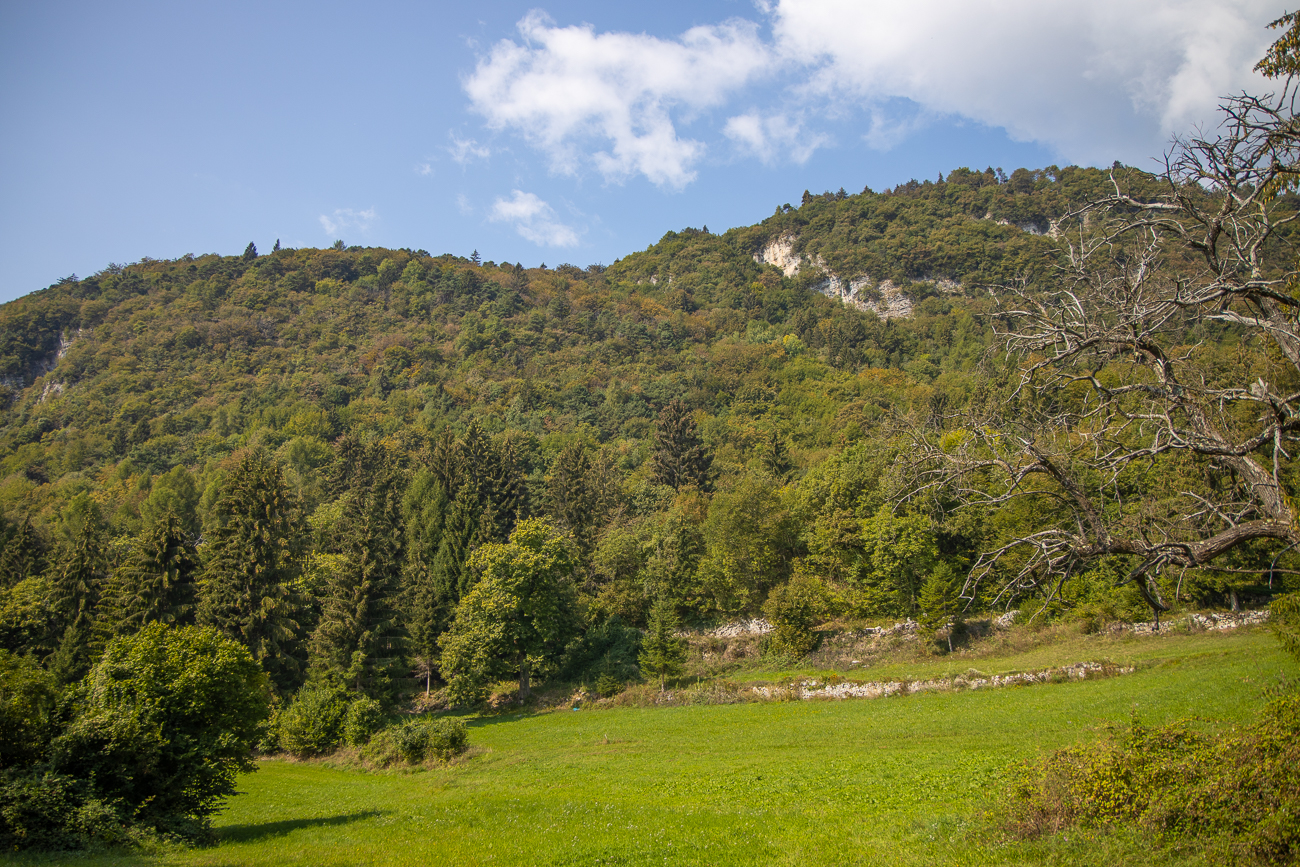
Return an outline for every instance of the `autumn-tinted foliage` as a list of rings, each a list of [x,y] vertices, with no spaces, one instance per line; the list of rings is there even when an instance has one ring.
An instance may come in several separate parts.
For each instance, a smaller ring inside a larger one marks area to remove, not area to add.
[[[759,224],[721,234],[686,228],[608,266],[532,268],[406,249],[343,247],[146,260],[59,283],[0,308],[0,646],[37,657],[67,684],[85,672],[108,641],[147,622],[208,623],[247,647],[286,700],[311,676],[382,702],[451,680],[442,641],[483,573],[471,567],[475,553],[504,546],[523,523],[539,519],[572,540],[573,642],[591,630],[644,628],[656,602],[688,625],[757,613],[797,574],[820,581],[838,616],[943,618],[993,603],[983,589],[955,598],[967,563],[1041,517],[1026,509],[958,510],[937,490],[898,509],[900,430],[921,424],[938,437],[960,438],[961,414],[1014,396],[1014,365],[996,351],[988,283],[1049,281],[1059,250],[1053,222],[1111,183],[1106,171],[1050,167],[1042,171],[955,170],[939,181],[912,182],[880,193],[808,195]],[[1271,555],[1241,551],[1236,575],[1187,574],[1178,592],[1197,602],[1286,589],[1287,577],[1261,589],[1248,570]],[[838,280],[891,281],[910,305],[910,316],[885,319],[826,295]],[[1190,335],[1230,378],[1257,353],[1233,328],[1201,325]],[[557,636],[532,676],[627,677],[623,663],[577,662]],[[1158,461],[1125,500],[1187,483],[1175,461]],[[759,260],[772,242],[785,240],[803,265],[793,276]],[[1125,611],[1103,578],[1085,575],[1074,585]],[[1005,607],[1051,591],[1030,583],[996,602]],[[1129,189],[1142,190],[1157,179],[1118,167]],[[1047,615],[1097,602],[1057,596]],[[796,650],[810,638],[802,613]],[[522,670],[493,661],[493,676]]]

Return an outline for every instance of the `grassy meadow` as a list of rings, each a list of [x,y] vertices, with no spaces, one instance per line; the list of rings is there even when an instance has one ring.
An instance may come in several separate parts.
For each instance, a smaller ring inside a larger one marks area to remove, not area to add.
[[[1264,687],[1300,673],[1266,630],[1242,630],[1234,633],[1130,637],[1073,636],[1026,647],[1006,646],[984,657],[884,663],[852,674],[853,678],[930,677],[976,668],[986,674],[1102,659],[1139,666],[1133,674],[1109,679],[870,700],[800,701],[674,707],[559,710],[469,718],[471,751],[448,766],[405,772],[371,772],[319,763],[268,761],[241,781],[241,791],[217,821],[220,843],[216,847],[141,855],[24,855],[13,863],[89,865],[630,865],[1161,864],[1205,864],[1197,853],[1153,850],[1149,840],[1102,835],[1061,837],[1027,843],[1001,843],[980,818],[1009,762],[1091,737],[1103,725],[1126,722],[1134,711],[1149,725],[1194,716],[1218,726],[1249,719],[1262,704]],[[768,680],[810,672],[757,672]]]

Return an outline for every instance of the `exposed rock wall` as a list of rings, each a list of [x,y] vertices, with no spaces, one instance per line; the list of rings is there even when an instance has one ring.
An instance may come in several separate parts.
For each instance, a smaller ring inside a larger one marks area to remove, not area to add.
[[[846,280],[831,271],[820,255],[807,259],[795,251],[796,237],[786,234],[771,240],[753,257],[755,261],[780,268],[786,277],[796,277],[806,264],[824,274],[824,279],[814,287],[823,294],[862,310],[873,312],[882,319],[904,318],[912,316],[914,305],[901,288],[888,279],[879,281],[868,275],[862,275]],[[954,294],[961,291],[960,285],[950,280],[935,280],[936,285],[943,291]]]

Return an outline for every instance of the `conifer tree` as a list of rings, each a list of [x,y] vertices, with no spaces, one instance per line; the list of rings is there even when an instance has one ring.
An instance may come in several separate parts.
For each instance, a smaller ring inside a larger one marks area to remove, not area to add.
[[[83,492],[72,499],[61,515],[58,529],[59,543],[50,567],[50,595],[58,646],[48,666],[60,683],[70,683],[84,675],[93,661],[90,656],[93,639],[93,621],[106,578],[108,561],[106,547],[108,530],[98,506]]]
[[[677,398],[664,406],[659,415],[652,458],[652,474],[656,483],[679,489],[692,485],[703,491],[710,491],[712,479],[712,458],[699,437],[694,420],[688,408]]]
[[[20,524],[14,525],[6,524],[0,538],[0,589],[9,589],[24,579],[38,575],[46,570],[46,546],[31,523],[30,516],[25,516]]]
[[[433,580],[442,596],[457,601],[469,588],[472,578],[464,568],[479,535],[481,509],[475,489],[465,485],[449,506],[439,547],[432,566]]]
[[[287,486],[280,467],[262,450],[245,451],[222,485],[213,512],[215,524],[200,582],[199,623],[214,626],[247,647],[281,689],[291,689],[300,667],[293,653],[301,604],[293,587],[300,573],[306,528],[297,499]]]
[[[114,572],[104,596],[96,625],[97,641],[105,645],[116,636],[133,634],[150,622],[178,625],[192,623],[195,615],[196,584],[199,562],[193,543],[176,514],[167,513],[150,525],[136,541],[124,561]]]
[[[961,625],[961,593],[964,582],[961,575],[950,564],[940,561],[922,583],[918,599],[920,611],[919,624],[925,633],[932,636],[939,630],[948,627],[947,638],[949,653],[953,650],[952,635]]]
[[[257,258],[258,253],[255,244],[250,241],[243,254],[242,258],[246,260],[252,260]]]
[[[489,439],[476,420],[471,420],[465,435],[454,443],[444,434],[434,446],[430,470],[438,479],[450,501],[442,526],[442,536],[429,567],[429,581],[436,598],[452,611],[472,585],[473,573],[466,570],[465,565],[472,551],[486,544],[506,541],[526,504],[525,486],[512,445],[508,440],[499,448]]]
[[[672,605],[666,598],[660,597],[651,609],[638,661],[643,671],[659,677],[661,692],[665,689],[665,677],[680,674],[686,659],[686,648],[684,640],[676,636],[678,621]]]
[[[428,468],[449,498],[454,498],[459,490],[462,481],[461,460],[457,444],[451,432],[445,428],[436,438],[431,449]]]
[[[785,482],[794,468],[785,442],[773,428],[769,433],[761,459],[764,467],[768,473],[781,482]]]
[[[431,470],[424,468],[417,472],[404,497],[403,512],[407,536],[404,570],[404,609],[406,629],[409,637],[409,650],[415,669],[424,675],[428,691],[438,655],[437,639],[450,622],[455,605],[454,596],[434,581],[434,563],[441,543],[450,503],[442,486]]]
[[[579,442],[572,442],[559,453],[553,462],[546,483],[547,510],[556,525],[570,532],[584,552],[590,551],[596,504],[589,483],[591,465],[584,447]]]
[[[347,463],[351,489],[345,494],[340,549],[344,561],[332,575],[322,602],[321,619],[311,639],[313,673],[338,680],[354,691],[372,698],[388,698],[403,665],[403,643],[397,608],[405,544],[399,474],[391,456],[380,442],[367,444],[346,438],[340,444],[340,463]]]

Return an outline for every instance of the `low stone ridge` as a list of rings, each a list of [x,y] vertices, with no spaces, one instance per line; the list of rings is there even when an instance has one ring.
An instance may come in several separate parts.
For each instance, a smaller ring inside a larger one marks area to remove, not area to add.
[[[748,635],[761,635],[770,632],[773,628],[769,621],[763,618],[735,621],[701,633],[708,637],[733,638]]]
[[[1212,613],[1205,614],[1193,613],[1181,618],[1163,622],[1158,626],[1153,622],[1123,623],[1110,624],[1109,631],[1119,633],[1127,632],[1135,634],[1155,634],[1179,626],[1185,626],[1193,630],[1224,631],[1264,624],[1269,620],[1269,611],[1265,609],[1236,612]]]
[[[1268,622],[1269,610],[1251,610],[1242,612],[1194,613],[1162,623],[1161,630],[1157,630],[1153,622],[1124,623],[1116,622],[1107,627],[1109,631],[1148,634],[1182,625],[1195,629],[1221,631],[1262,624]],[[750,635],[764,635],[772,630],[772,624],[763,617],[730,622],[700,633],[681,631],[682,636],[699,635],[721,638],[733,638]],[[915,635],[920,627],[916,620],[908,619],[886,627],[867,627],[840,635],[849,638],[868,638]],[[1020,613],[1020,609],[1012,609],[987,621],[996,629],[1006,629],[1011,627]],[[949,623],[945,628],[950,628],[953,624]]]
[[[1135,670],[1133,666],[1118,666],[1110,663],[1080,662],[1070,665],[1036,671],[1001,675],[984,675],[973,670],[964,675],[918,681],[851,682],[822,683],[816,680],[803,681],[787,686],[756,686],[751,688],[755,694],[767,699],[821,699],[876,698],[936,691],[990,688],[1092,679],[1130,674]]]

